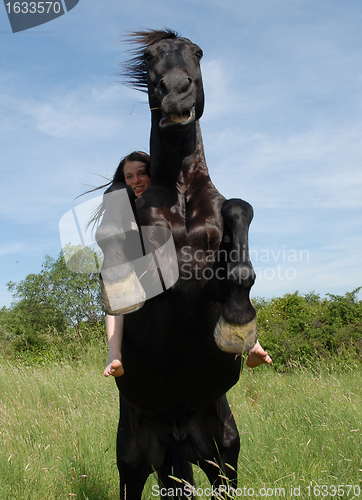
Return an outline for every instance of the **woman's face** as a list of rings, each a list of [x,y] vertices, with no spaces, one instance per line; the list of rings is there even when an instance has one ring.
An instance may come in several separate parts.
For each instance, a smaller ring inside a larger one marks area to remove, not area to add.
[[[139,161],[127,161],[124,166],[123,170],[126,184],[130,185],[134,191],[136,197],[139,197],[147,188],[151,180],[147,173],[145,164]]]

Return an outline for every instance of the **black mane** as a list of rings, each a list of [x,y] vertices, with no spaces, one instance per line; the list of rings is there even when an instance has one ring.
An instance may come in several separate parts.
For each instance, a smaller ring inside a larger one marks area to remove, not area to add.
[[[165,39],[173,39],[181,37],[178,33],[170,29],[160,30],[150,30],[128,32],[129,33],[120,41],[138,46],[127,51],[131,56],[129,60],[121,64],[122,70],[121,75],[124,79],[124,83],[132,88],[146,92],[147,86],[147,71],[144,60],[144,52],[148,47]]]

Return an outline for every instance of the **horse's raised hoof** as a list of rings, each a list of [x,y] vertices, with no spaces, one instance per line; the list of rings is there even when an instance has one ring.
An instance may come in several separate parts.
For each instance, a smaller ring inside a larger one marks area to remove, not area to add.
[[[137,311],[139,309],[143,306],[146,300],[146,294],[135,273],[134,270],[123,282],[107,283],[102,280],[101,283],[101,302],[102,308],[107,314],[114,315],[119,315]]]
[[[221,315],[214,331],[214,338],[217,345],[222,351],[238,354],[248,351],[254,346],[257,340],[258,334],[256,318],[255,318],[250,322],[243,325],[235,325],[227,323]]]

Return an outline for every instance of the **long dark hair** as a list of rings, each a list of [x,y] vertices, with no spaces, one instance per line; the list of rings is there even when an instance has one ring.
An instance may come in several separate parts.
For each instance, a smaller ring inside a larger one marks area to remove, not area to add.
[[[108,184],[112,184],[115,182],[121,182],[125,183],[124,167],[127,162],[136,161],[140,162],[145,164],[146,172],[149,177],[151,177],[150,161],[150,157],[148,154],[141,151],[136,151],[131,153],[122,159],[119,164],[114,175],[113,180]],[[108,185],[107,183],[103,188]]]
[[[150,156],[146,153],[141,151],[134,151],[128,155],[123,158],[120,162],[111,181],[88,192],[93,192],[97,190],[106,188],[112,186],[114,183],[119,182],[125,183],[124,167],[127,162],[138,161],[144,163],[147,175],[151,178]],[[93,225],[93,230],[103,214],[105,209],[104,202],[102,202],[100,206],[95,210],[92,216],[87,225],[87,227]]]

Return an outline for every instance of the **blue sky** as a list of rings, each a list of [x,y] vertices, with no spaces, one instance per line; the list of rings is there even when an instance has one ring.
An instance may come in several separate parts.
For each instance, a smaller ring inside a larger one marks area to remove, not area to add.
[[[13,35],[4,7],[0,12],[1,69],[0,76],[0,149],[1,175],[0,305],[10,305],[11,299],[5,284],[40,271],[45,254],[56,257],[61,249],[58,226],[61,216],[83,200],[73,200],[81,193],[104,182],[102,176],[111,177],[121,157],[135,149],[148,150],[150,118],[145,95],[120,84],[118,63],[125,58],[119,39],[126,31],[141,28],[172,28],[201,46],[204,52],[202,67],[206,99],[205,112],[201,122],[207,160],[213,182],[226,198],[239,197],[248,201],[254,206],[255,216],[250,229],[250,248],[258,277],[252,295],[271,297],[294,291],[343,294],[362,285],[361,219],[362,209],[362,5],[360,1],[313,0],[235,0],[215,1],[135,0],[128,2],[116,0],[81,0],[73,10],[53,22]]]

